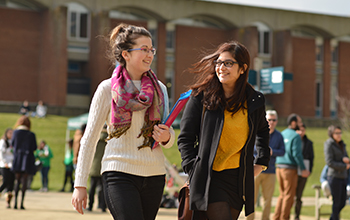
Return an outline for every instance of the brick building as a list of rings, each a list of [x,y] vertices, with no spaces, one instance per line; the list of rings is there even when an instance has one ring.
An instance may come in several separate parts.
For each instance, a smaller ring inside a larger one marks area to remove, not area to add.
[[[237,40],[246,45],[251,55],[251,69],[257,71],[263,68],[282,66],[284,70],[284,91],[280,94],[266,94],[267,104],[278,111],[282,117],[295,112],[306,118],[336,118],[340,115],[337,96],[349,98],[350,64],[347,60],[350,55],[350,18],[346,17],[334,16],[211,2],[191,0],[91,0],[87,1],[49,0],[1,0],[0,5],[0,83],[0,101],[19,102],[26,100],[35,104],[40,99],[50,106],[88,107],[95,89],[101,81],[110,77],[113,67],[106,58],[106,43],[103,38],[120,22],[144,26],[151,31],[157,51],[152,67],[161,81],[168,86],[170,99],[173,103],[192,81],[193,77],[187,70],[195,62],[199,60],[204,49],[213,49],[224,41]]]

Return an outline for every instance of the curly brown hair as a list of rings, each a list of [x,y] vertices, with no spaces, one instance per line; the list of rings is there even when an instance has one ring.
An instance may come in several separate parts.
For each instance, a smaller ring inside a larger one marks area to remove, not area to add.
[[[152,39],[152,35],[151,34],[146,28],[127,24],[123,23],[121,23],[117,26],[110,32],[109,37],[109,45],[110,47],[107,53],[107,55],[113,64],[116,64],[116,60],[121,65],[125,67],[126,63],[124,57],[123,59],[122,52],[125,50],[132,49],[132,46],[136,44],[135,40],[142,36],[144,36],[148,37]]]

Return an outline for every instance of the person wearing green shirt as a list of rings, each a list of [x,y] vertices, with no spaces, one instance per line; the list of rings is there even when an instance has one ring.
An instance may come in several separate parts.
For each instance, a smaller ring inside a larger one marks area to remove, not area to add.
[[[73,139],[70,139],[68,142],[68,148],[66,149],[64,161],[65,169],[65,177],[63,186],[60,192],[64,192],[65,191],[65,187],[68,180],[69,179],[70,179],[71,189],[70,191],[73,192],[74,188],[73,173],[74,169],[73,164],[73,157],[74,159],[73,152]]]
[[[53,157],[52,151],[51,150],[44,140],[42,140],[39,145],[38,149],[36,150],[34,154],[37,159],[39,159],[42,164],[41,174],[42,182],[42,187],[40,190],[40,191],[47,192],[48,190],[48,173],[50,169],[50,161]]]

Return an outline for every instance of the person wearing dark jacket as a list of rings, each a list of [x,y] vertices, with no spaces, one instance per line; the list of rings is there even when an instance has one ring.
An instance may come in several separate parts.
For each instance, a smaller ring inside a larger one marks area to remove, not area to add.
[[[296,132],[300,135],[302,142],[302,151],[304,162],[304,164],[309,171],[312,172],[314,156],[313,143],[311,140],[310,141],[305,133],[306,125],[303,123]],[[299,220],[299,218],[302,206],[302,199],[301,201],[303,191],[305,187],[307,181],[307,177],[303,177],[300,175],[298,175],[298,180],[296,192],[295,209],[295,214],[294,216],[295,220]]]
[[[15,188],[15,200],[14,209],[17,209],[17,198],[19,193],[20,185],[22,185],[22,197],[20,209],[24,209],[24,200],[25,194],[27,187],[27,181],[28,175],[34,175],[36,172],[35,159],[34,152],[37,148],[36,137],[34,133],[30,131],[31,126],[31,122],[27,116],[22,116],[17,120],[11,141],[13,146],[14,152],[14,158],[13,163],[12,170],[15,174],[16,183]]]
[[[213,54],[205,56],[202,60],[195,64],[192,70],[198,77],[197,82],[190,87],[193,91],[184,111],[180,125],[181,132],[178,138],[178,145],[182,160],[183,170],[190,175],[190,209],[194,210],[192,219],[206,218],[211,219],[237,219],[245,204],[245,215],[251,214],[254,210],[254,176],[257,175],[268,167],[270,157],[268,124],[265,117],[265,97],[259,92],[255,91],[247,81],[250,63],[249,53],[245,46],[233,40],[233,42],[222,43]],[[255,142],[258,155],[255,159],[253,153]]]
[[[346,203],[346,199],[347,193],[346,189],[348,178],[348,171],[350,167],[350,162],[345,146],[346,146],[342,139],[342,131],[340,127],[332,125],[328,127],[328,133],[329,137],[324,144],[324,153],[327,166],[328,164],[327,178],[331,191],[333,202],[332,209],[332,213],[329,220],[340,220],[339,214],[344,207]]]

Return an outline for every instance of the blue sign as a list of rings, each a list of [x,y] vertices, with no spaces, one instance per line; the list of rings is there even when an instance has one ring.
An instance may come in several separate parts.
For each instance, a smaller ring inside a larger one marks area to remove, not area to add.
[[[265,94],[278,94],[283,93],[284,89],[284,68],[282,67],[274,67],[270,68],[262,69],[260,71],[260,91]]]

